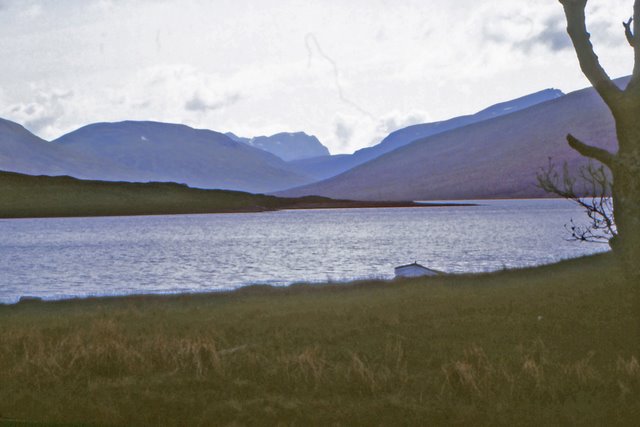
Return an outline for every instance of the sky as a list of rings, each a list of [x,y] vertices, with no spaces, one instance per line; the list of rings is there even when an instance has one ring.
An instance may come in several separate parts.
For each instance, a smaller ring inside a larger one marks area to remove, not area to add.
[[[589,86],[580,71],[567,35],[561,5],[555,0],[228,0],[0,0],[0,117],[15,121],[48,141],[87,124],[106,121],[147,120],[180,123],[248,137],[301,130],[314,135],[336,155],[379,143],[387,134],[401,127],[472,113],[493,104],[552,87],[567,92]],[[589,0],[586,17],[598,55],[612,78],[630,74],[634,55],[625,40],[621,22],[632,15],[632,0]]]

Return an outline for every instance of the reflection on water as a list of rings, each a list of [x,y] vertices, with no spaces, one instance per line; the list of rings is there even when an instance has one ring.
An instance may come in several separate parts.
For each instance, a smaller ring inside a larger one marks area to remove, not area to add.
[[[23,295],[33,295],[51,299],[93,295],[206,291],[229,289],[248,284],[263,283],[283,285],[301,281],[339,281],[368,277],[391,278],[396,265],[416,261],[432,268],[452,273],[490,271],[505,268],[537,265],[605,250],[608,246],[565,241],[567,234],[563,227],[571,218],[583,218],[582,211],[564,200],[514,200],[508,201],[478,201],[479,206],[469,207],[360,209],[285,211],[267,213],[89,218],[0,220],[0,302],[13,302]]]

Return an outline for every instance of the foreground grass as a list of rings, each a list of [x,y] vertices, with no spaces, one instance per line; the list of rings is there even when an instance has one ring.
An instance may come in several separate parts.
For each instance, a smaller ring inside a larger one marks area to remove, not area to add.
[[[267,424],[366,425],[636,425],[640,417],[640,374],[637,321],[633,314],[634,286],[622,280],[605,255],[535,269],[480,275],[352,285],[296,286],[286,289],[251,288],[229,294],[161,297],[136,297],[25,304],[0,307],[0,414],[6,419],[67,423],[150,425],[263,425]]]

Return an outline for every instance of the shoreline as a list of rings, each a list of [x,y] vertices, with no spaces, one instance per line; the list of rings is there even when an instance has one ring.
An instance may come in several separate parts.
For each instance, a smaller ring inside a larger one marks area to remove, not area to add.
[[[230,289],[187,292],[182,291],[172,292],[116,294],[77,296],[55,299],[49,299],[33,295],[23,295],[16,302],[10,303],[0,302],[0,308],[17,307],[36,305],[75,304],[109,302],[107,303],[151,301],[190,300],[224,298],[231,298],[243,295],[267,295],[274,296],[302,291],[342,290],[346,291],[364,288],[384,287],[396,284],[420,281],[440,282],[448,280],[452,282],[459,279],[470,280],[485,280],[503,274],[525,274],[550,269],[563,268],[590,260],[596,263],[607,261],[611,259],[611,252],[605,252],[592,255],[588,255],[566,259],[551,263],[526,267],[520,267],[484,272],[447,273],[436,276],[426,276],[414,278],[400,278],[396,277],[387,279],[375,278],[365,278],[341,281],[307,282],[294,282],[283,285],[261,284],[249,284]]]
[[[471,204],[448,202],[419,203],[412,201],[362,201],[333,199],[317,196],[308,196],[297,198],[287,198],[229,190],[192,188],[183,184],[154,182],[140,183],[83,180],[66,176],[36,176],[0,171],[0,219],[9,219],[137,216],[267,212],[285,210],[322,209],[467,206]]]
[[[433,203],[429,202],[424,203],[412,202],[372,202],[340,200],[334,202],[320,203],[304,203],[272,208],[256,206],[255,208],[244,208],[236,210],[219,210],[184,212],[158,212],[98,214],[93,215],[89,214],[81,214],[75,215],[71,213],[67,214],[52,215],[44,214],[40,215],[36,214],[21,216],[3,216],[0,213],[0,220],[35,219],[78,218],[123,217],[160,216],[204,215],[223,214],[235,214],[306,210],[358,209],[410,208],[466,207],[473,207],[479,205],[475,203],[444,203],[437,202]]]

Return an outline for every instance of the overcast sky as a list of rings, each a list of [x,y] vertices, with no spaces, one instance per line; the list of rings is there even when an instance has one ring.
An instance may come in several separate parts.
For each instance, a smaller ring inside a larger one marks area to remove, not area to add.
[[[474,112],[492,104],[553,86],[566,92],[588,86],[581,74],[567,36],[561,7],[556,0],[250,0],[0,0],[0,116],[20,123],[48,141],[86,124],[102,121],[151,120],[179,123],[249,136],[301,130],[316,135],[334,153],[342,153],[378,143],[383,136],[400,127]],[[598,53],[611,76],[617,77],[631,73],[632,51],[625,42],[621,22],[632,14],[632,0],[589,0],[588,21]]]

